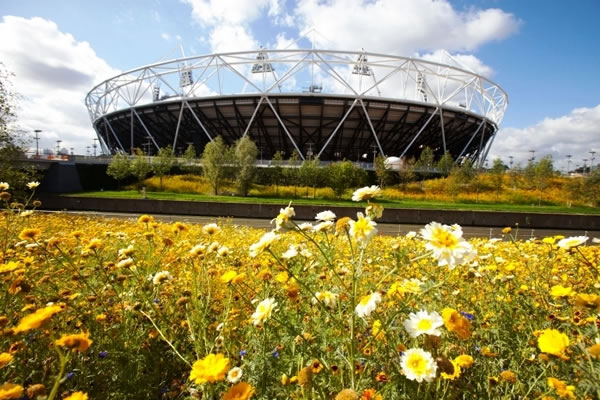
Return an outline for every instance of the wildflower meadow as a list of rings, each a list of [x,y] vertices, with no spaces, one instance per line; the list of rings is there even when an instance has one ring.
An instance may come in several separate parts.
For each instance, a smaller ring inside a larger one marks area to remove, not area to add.
[[[353,199],[366,208],[354,218],[338,217],[330,211],[319,212],[312,223],[296,221],[292,203],[273,216],[273,230],[267,232],[217,220],[204,226],[179,222],[164,224],[145,214],[134,220],[40,213],[34,198],[36,182],[30,184],[31,197],[24,203],[12,202],[10,185],[0,183],[4,208],[0,221],[0,399],[338,399],[600,399],[600,248],[588,237],[550,237],[517,242],[509,226],[499,238],[464,240],[460,226],[431,223],[419,230],[394,237],[377,235],[377,219],[386,211],[376,202],[381,190],[374,186],[355,190]]]

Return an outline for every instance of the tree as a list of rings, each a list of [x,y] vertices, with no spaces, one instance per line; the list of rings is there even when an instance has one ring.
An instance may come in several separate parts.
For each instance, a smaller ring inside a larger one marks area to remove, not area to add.
[[[583,182],[583,188],[582,192],[584,199],[588,202],[593,206],[600,206],[600,168],[594,168],[591,174],[586,177]]]
[[[297,166],[300,160],[300,155],[295,149],[288,160],[288,167],[284,170],[284,174],[287,184],[292,184],[294,187],[294,197],[296,197],[297,193],[298,170]]]
[[[234,150],[234,156],[236,167],[236,183],[238,194],[246,197],[256,173],[256,162],[258,153],[258,149],[256,145],[249,136],[244,136],[236,142]]]
[[[278,194],[278,188],[283,178],[283,168],[281,167],[283,160],[283,155],[281,151],[277,151],[273,156],[271,162],[272,169],[271,174],[272,183],[276,186],[276,194]]]
[[[230,161],[230,152],[227,145],[224,142],[220,135],[206,145],[202,155],[202,161],[203,175],[209,182],[213,190],[213,194],[217,195],[222,182],[225,178],[227,165]]]
[[[436,167],[443,175],[447,176],[450,172],[452,168],[454,165],[454,160],[452,156],[449,152],[446,152],[438,161],[436,165]]]
[[[425,146],[421,152],[420,156],[416,163],[416,167],[419,169],[426,170],[432,169],[434,161],[434,156],[433,152],[431,148],[427,146]],[[423,173],[424,177],[429,175],[427,173]]]
[[[131,173],[136,179],[136,185],[139,191],[141,189],[143,181],[151,171],[151,166],[142,150],[138,148],[135,151],[135,157],[131,164]]]
[[[18,197],[26,196],[30,191],[25,189],[26,183],[36,179],[38,174],[32,167],[28,168],[15,168],[15,161],[24,156],[25,152],[26,141],[23,137],[23,133],[16,124],[17,120],[16,110],[18,106],[19,95],[13,91],[10,79],[13,75],[7,71],[2,63],[0,63],[0,181],[9,183],[11,186],[11,192]]]
[[[490,170],[492,181],[492,185],[496,193],[496,200],[498,200],[499,195],[502,190],[503,180],[506,169],[506,167],[500,158],[496,158],[493,162],[492,168]]]
[[[117,180],[118,185],[120,188],[121,181],[129,176],[132,172],[131,167],[131,161],[127,155],[119,152],[113,156],[107,168],[107,174]]]
[[[152,172],[159,177],[160,183],[160,188],[162,191],[163,185],[163,176],[170,172],[170,171],[173,166],[172,148],[169,144],[169,146],[159,149],[157,156],[153,160],[151,167]]]
[[[412,182],[416,176],[415,171],[415,167],[416,161],[414,158],[410,158],[407,162],[403,163],[400,168],[397,172],[398,176],[398,180],[404,189],[407,183]]]
[[[538,205],[541,205],[542,198],[543,192],[550,184],[550,180],[554,174],[553,162],[550,156],[545,156],[535,165],[534,172],[534,182],[539,194],[539,201]]]
[[[301,183],[303,185],[307,187],[307,196],[308,194],[308,187],[313,187],[313,199],[316,195],[316,187],[321,184],[321,173],[320,162],[318,158],[313,159],[305,159],[298,170],[298,179]]]
[[[366,172],[349,161],[342,161],[340,162],[335,162],[328,165],[325,172],[326,172],[328,186],[332,188],[336,197],[341,198],[342,196],[349,188],[362,186],[366,179]]]
[[[377,177],[379,185],[382,189],[390,181],[392,172],[389,169],[386,164],[386,159],[382,154],[378,154],[375,159],[374,165],[375,173]]]
[[[183,159],[183,163],[182,167],[185,171],[189,172],[193,172],[197,169],[196,168],[195,162],[197,157],[195,146],[193,144],[189,144],[184,153],[182,157]]]

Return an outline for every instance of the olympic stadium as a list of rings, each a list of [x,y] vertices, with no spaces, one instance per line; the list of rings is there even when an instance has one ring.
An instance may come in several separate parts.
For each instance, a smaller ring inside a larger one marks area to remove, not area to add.
[[[376,154],[401,158],[418,157],[425,146],[430,147],[438,159],[447,151],[457,160],[467,158],[482,163],[491,147],[508,104],[508,95],[499,85],[465,67],[446,53],[446,58],[436,61],[361,51],[305,50],[260,50],[186,57],[160,62],[130,70],[100,83],[89,92],[85,101],[102,149],[105,154],[129,153],[138,147],[148,154],[155,154],[161,148],[170,145],[176,154],[181,154],[191,143],[199,155],[208,142],[220,135],[228,145],[248,134],[259,148],[261,159],[271,159],[276,152],[282,152],[286,159],[295,151],[303,159],[317,157],[322,161],[348,160],[355,161],[372,161]]]

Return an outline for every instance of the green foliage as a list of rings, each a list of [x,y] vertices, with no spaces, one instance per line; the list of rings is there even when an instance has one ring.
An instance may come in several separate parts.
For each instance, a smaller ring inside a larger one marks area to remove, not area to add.
[[[298,179],[301,184],[307,187],[313,187],[313,198],[315,197],[316,187],[322,184],[323,180],[322,175],[322,170],[320,167],[320,162],[318,158],[314,158],[316,159],[304,160],[299,169],[297,170],[298,174]]]
[[[296,193],[298,180],[298,168],[295,167],[300,163],[300,155],[294,150],[288,160],[288,166],[283,172],[285,180],[288,185],[293,185],[294,189],[294,197],[296,197]]]
[[[366,180],[366,172],[349,161],[333,162],[327,166],[326,169],[327,182],[334,192],[336,198],[341,198],[344,193],[351,187],[361,187]]]
[[[114,178],[120,185],[121,181],[130,176],[132,172],[131,167],[131,162],[128,156],[124,154],[119,152],[113,156],[107,168],[106,173],[110,176]]]
[[[443,175],[447,176],[450,172],[452,169],[454,165],[454,160],[452,156],[449,152],[446,152],[438,161],[436,165],[436,168],[441,171]]]
[[[151,171],[151,166],[147,158],[144,154],[140,149],[136,149],[135,153],[135,157],[131,164],[131,174],[137,179],[136,186],[141,190],[142,183]]]
[[[196,166],[197,156],[195,148],[193,144],[189,144],[184,153],[182,157],[183,161],[181,167],[184,171],[194,173],[200,173],[200,168]]]
[[[174,164],[172,152],[172,148],[169,144],[169,146],[159,149],[157,156],[153,158],[151,169],[152,173],[158,176],[160,180],[160,185],[162,190],[162,180],[165,174],[169,173]]]
[[[213,190],[213,194],[217,196],[220,187],[227,174],[227,164],[231,161],[230,152],[227,146],[224,142],[222,138],[219,136],[205,146],[202,156],[203,175],[209,182]]]
[[[244,136],[238,140],[234,146],[234,151],[233,151],[236,168],[236,183],[238,194],[242,196],[247,196],[249,190],[254,179],[256,171],[256,162],[258,153],[258,149],[256,145],[249,136]]]
[[[492,177],[492,184],[496,192],[496,196],[497,198],[502,189],[504,175],[506,170],[506,167],[500,158],[496,158],[493,162],[492,168],[490,169],[490,173]]]
[[[541,205],[542,198],[543,192],[549,185],[550,178],[554,175],[554,171],[553,164],[552,160],[550,156],[545,156],[535,165],[534,170],[534,178],[535,186],[539,193],[539,205]]]
[[[272,158],[270,170],[272,182],[276,187],[276,193],[279,187],[283,182],[284,174],[282,166],[283,160],[283,156],[281,151],[279,151],[274,154]]]
[[[392,177],[392,172],[387,167],[385,162],[386,158],[382,154],[378,154],[375,159],[374,167],[379,186],[383,188],[388,184]]]
[[[595,168],[590,175],[584,178],[582,192],[583,196],[591,205],[596,206],[600,206],[600,168]]]
[[[4,66],[0,61],[0,181],[9,183],[13,189],[13,198],[20,199],[24,196],[27,196],[28,192],[25,188],[26,183],[37,179],[39,174],[36,170],[30,167],[15,167],[16,161],[24,156],[26,141],[23,136],[23,132],[16,126],[17,118],[16,110],[18,106],[19,95],[12,90],[12,86],[10,80],[12,74],[5,70]]]

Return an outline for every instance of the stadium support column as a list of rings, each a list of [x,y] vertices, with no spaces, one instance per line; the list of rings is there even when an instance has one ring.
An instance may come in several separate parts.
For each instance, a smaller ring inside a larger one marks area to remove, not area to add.
[[[134,155],[134,119],[133,108],[131,108],[130,119],[130,154],[133,155]]]
[[[406,153],[410,148],[416,140],[425,129],[436,114],[436,113],[440,111],[440,109],[438,106],[425,123],[420,129],[411,141],[406,147],[402,153],[399,157],[401,159]]]
[[[484,124],[485,120],[482,120],[478,127],[469,140],[461,152],[456,159],[457,162],[463,155],[467,149],[470,144],[476,136]]]

